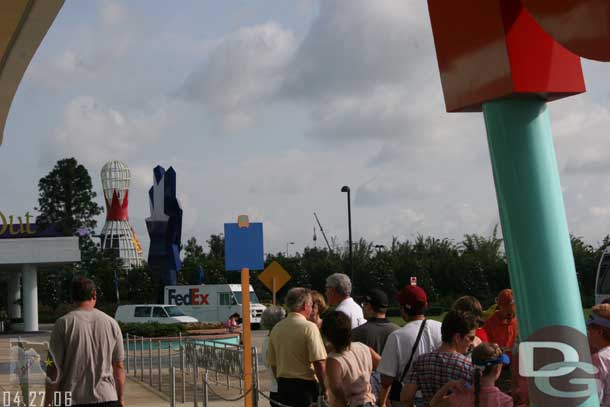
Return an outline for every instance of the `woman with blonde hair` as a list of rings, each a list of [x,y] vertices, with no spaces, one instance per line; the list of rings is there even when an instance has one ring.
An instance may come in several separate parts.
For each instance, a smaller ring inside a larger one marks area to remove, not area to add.
[[[313,303],[313,306],[309,321],[313,322],[320,328],[322,324],[322,319],[325,313],[329,308],[323,295],[319,292],[312,290],[311,295]]]

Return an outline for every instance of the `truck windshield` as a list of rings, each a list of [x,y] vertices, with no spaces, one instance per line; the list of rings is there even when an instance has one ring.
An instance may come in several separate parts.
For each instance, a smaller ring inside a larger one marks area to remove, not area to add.
[[[261,303],[254,292],[250,292],[250,303]],[[240,292],[233,292],[238,304],[241,304],[242,302],[242,293]]]
[[[165,309],[168,315],[171,317],[185,316],[184,312],[178,307],[174,306],[172,307],[165,307]]]

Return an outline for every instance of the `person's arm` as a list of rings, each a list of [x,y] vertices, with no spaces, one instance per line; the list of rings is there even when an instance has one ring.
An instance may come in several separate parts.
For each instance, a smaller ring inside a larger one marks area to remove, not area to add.
[[[429,406],[432,407],[446,407],[450,406],[450,398],[452,393],[459,393],[464,392],[468,390],[466,383],[461,380],[453,380],[448,382],[436,392],[434,396],[431,400]]]
[[[333,406],[344,407],[348,406],[347,399],[342,387],[342,370],[339,363],[335,359],[329,358],[326,364],[326,372],[328,379],[329,390],[333,395],[333,399],[334,401]]]
[[[275,356],[275,348],[272,340],[270,336],[268,343],[268,345],[266,355],[266,363],[272,370],[274,377],[277,378],[277,364]]]
[[[114,335],[116,340],[112,355],[112,361],[113,375],[115,383],[115,388],[117,393],[119,406],[123,407],[124,403],[123,398],[126,377],[123,363],[125,356],[122,332],[118,324],[115,321],[113,325]]]
[[[325,394],[326,390],[324,381],[325,375],[325,361],[327,357],[327,353],[324,346],[320,332],[314,323],[310,323],[306,336],[307,348],[310,362],[313,364],[316,376],[318,380],[322,393]]]
[[[119,407],[124,407],[124,401],[123,397],[126,378],[124,366],[122,361],[112,363],[113,371],[113,375],[115,383],[116,393],[117,391],[118,401]]]
[[[45,386],[45,395],[44,402],[43,406],[48,407],[53,407],[54,403],[54,395],[58,390],[59,386],[57,380],[57,368],[53,365],[47,367],[46,374],[47,372],[47,378]]]
[[[326,389],[324,380],[326,371],[326,365],[325,360],[320,360],[312,362],[314,367],[315,373],[319,383],[321,392],[322,394],[326,394]]]
[[[394,380],[394,377],[389,376],[382,374],[381,375],[381,388],[379,396],[379,406],[383,407],[385,406],[387,402],[392,384]]]
[[[415,397],[418,387],[418,385],[414,383],[408,383],[403,386],[401,393],[400,398],[401,403],[405,406],[413,406]]]
[[[381,360],[376,369],[380,374],[381,382],[381,387],[379,397],[379,405],[383,407],[386,405],[390,392],[392,384],[395,378],[400,375],[399,371],[400,369],[399,364],[398,349],[400,348],[395,331],[389,335],[381,355]]]
[[[381,360],[381,356],[373,349],[369,347],[372,359],[373,370],[376,370]]]

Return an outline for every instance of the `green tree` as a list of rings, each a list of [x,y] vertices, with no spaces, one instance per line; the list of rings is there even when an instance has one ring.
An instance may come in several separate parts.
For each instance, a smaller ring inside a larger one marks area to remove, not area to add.
[[[291,274],[292,279],[289,284],[295,281],[300,281],[307,278],[312,289],[324,293],[326,280],[329,275],[344,271],[343,264],[339,251],[330,252],[325,248],[308,248],[304,248],[300,263],[300,269],[292,270],[292,273],[296,274],[303,273],[305,277],[299,277]],[[289,285],[291,287],[297,285]]]
[[[191,237],[184,248],[184,252],[185,254],[181,270],[178,276],[179,282],[182,284],[197,284],[199,281],[199,267],[204,267],[206,260],[206,256],[204,252],[203,247],[198,244],[196,238]]]
[[[240,272],[226,272],[225,267],[225,245],[224,236],[221,234],[218,235],[212,234],[206,242],[208,246],[209,251],[205,258],[203,266],[205,275],[205,284],[221,284],[230,282],[239,283],[240,279]]]
[[[224,262],[225,250],[225,243],[224,236],[221,234],[217,235],[213,233],[206,242],[208,246],[209,252],[209,258],[222,259]]]
[[[132,303],[148,303],[154,296],[154,294],[151,270],[147,264],[139,267],[133,267],[127,271],[127,284],[122,284],[122,287],[127,286],[127,293],[124,293],[125,290],[121,290],[121,302],[124,302],[124,299]]]
[[[604,250],[610,242],[610,237],[607,236],[598,248],[595,248],[591,245],[587,243],[580,237],[571,236],[571,243],[579,286],[582,300],[584,304],[591,305],[595,302],[594,295],[596,274],[598,265]]]
[[[463,289],[463,294],[474,295],[485,305],[491,304],[499,291],[510,286],[508,268],[502,250],[502,239],[498,237],[498,224],[493,229],[492,235],[488,238],[474,234],[467,234],[459,246],[461,251],[461,261],[463,269],[465,286]]]
[[[97,288],[98,303],[117,303],[117,294],[116,289],[118,280],[119,286],[126,278],[126,271],[123,267],[122,261],[114,250],[103,250],[88,237],[80,238],[81,262],[73,266],[73,274],[81,274],[93,280]]]
[[[74,235],[77,229],[84,227],[91,230],[95,228],[97,223],[95,217],[102,213],[102,207],[95,202],[96,194],[92,189],[92,183],[91,178],[86,168],[77,162],[76,158],[67,158],[58,161],[50,173],[39,180],[39,191],[37,224],[43,227],[53,224],[65,235]]]

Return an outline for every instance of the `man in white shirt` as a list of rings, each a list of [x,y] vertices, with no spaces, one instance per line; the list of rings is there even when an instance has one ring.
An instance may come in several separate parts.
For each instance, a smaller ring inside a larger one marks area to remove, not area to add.
[[[379,399],[379,406],[400,406],[399,389],[392,392],[393,397],[389,397],[393,381],[408,378],[408,372],[403,376],[405,368],[411,356],[412,351],[421,326],[425,318],[424,313],[428,306],[426,293],[421,287],[414,285],[408,285],[398,292],[395,297],[401,305],[401,314],[407,324],[389,335],[382,353],[382,358],[377,370],[381,375],[381,382],[382,388]],[[442,344],[441,331],[441,323],[433,320],[427,320],[419,342],[412,359],[410,369],[418,356],[435,350]]]
[[[348,276],[341,273],[336,273],[329,276],[326,281],[326,297],[330,305],[336,306],[334,311],[340,311],[347,315],[351,320],[353,329],[367,322],[364,317],[362,308],[351,298],[352,285]]]

